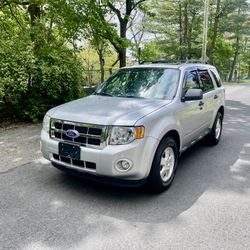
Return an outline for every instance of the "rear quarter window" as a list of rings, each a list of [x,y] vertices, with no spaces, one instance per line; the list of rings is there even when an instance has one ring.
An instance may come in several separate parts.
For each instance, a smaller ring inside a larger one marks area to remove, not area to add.
[[[222,85],[222,84],[219,74],[216,70],[212,69],[210,70],[214,79],[216,83],[217,87],[221,87]]]

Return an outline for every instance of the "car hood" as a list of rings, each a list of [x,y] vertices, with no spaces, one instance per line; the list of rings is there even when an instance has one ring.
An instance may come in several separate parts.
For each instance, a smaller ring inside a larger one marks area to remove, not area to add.
[[[138,120],[156,110],[170,103],[172,100],[156,100],[133,98],[111,97],[92,95],[87,97],[72,101],[56,107],[52,109],[48,112],[48,115],[54,118],[71,121],[78,122],[94,124],[107,125],[134,125]]]

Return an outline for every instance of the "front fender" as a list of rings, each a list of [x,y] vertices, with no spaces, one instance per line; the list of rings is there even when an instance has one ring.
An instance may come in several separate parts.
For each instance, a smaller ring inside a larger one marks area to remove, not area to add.
[[[181,131],[180,122],[176,119],[174,115],[172,115],[167,112],[156,112],[156,113],[149,115],[151,116],[146,118],[148,119],[143,119],[136,125],[141,125],[145,126],[145,134],[146,136],[150,136],[156,139],[160,142],[167,133],[174,130],[175,131],[179,134],[180,142],[180,150],[182,147],[182,135]]]

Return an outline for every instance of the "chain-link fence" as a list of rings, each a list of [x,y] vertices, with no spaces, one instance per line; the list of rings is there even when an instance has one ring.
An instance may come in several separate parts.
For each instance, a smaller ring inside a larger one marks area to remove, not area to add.
[[[89,87],[95,85],[99,84],[103,81],[101,80],[106,80],[109,76],[113,74],[118,68],[113,68],[111,69],[105,69],[102,74],[101,69],[95,69],[85,70],[84,73],[84,85]]]

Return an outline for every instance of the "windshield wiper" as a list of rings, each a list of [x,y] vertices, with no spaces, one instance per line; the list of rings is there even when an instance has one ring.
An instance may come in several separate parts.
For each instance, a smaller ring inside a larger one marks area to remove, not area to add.
[[[99,93],[95,92],[94,95],[106,96],[113,97],[113,95],[106,93]]]
[[[117,97],[131,98],[135,98],[144,99],[146,98],[140,96],[126,95],[118,95]]]

